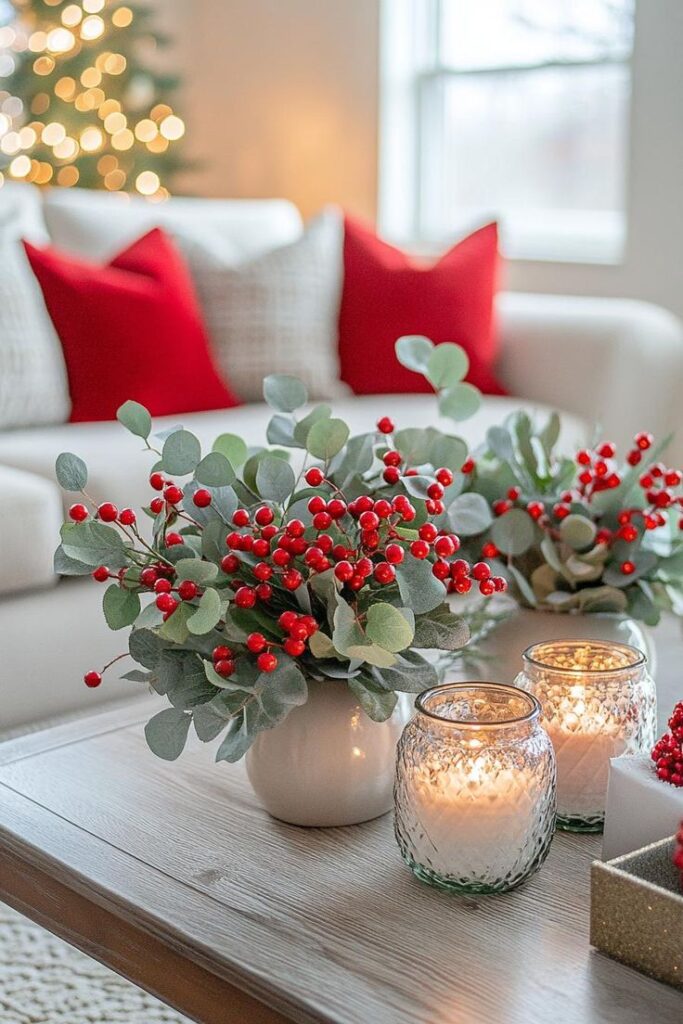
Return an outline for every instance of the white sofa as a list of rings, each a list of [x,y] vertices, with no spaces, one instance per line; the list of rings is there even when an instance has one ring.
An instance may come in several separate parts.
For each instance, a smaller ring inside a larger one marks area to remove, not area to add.
[[[109,675],[99,691],[85,690],[82,673],[126,649],[126,634],[109,633],[101,617],[101,588],[88,578],[56,581],[52,571],[52,556],[68,496],[62,495],[54,480],[54,459],[63,449],[78,453],[89,464],[92,497],[135,506],[148,499],[147,475],[149,462],[139,443],[114,422],[16,430],[0,433],[0,735],[136,692],[136,685]],[[521,404],[531,409],[554,407],[564,412],[563,435],[568,446],[585,441],[595,420],[603,423],[603,434],[625,444],[638,429],[649,429],[660,435],[683,425],[678,396],[683,379],[683,334],[679,322],[665,311],[641,302],[507,293],[498,300],[500,344],[499,377],[515,398],[490,398],[460,432],[473,446],[482,440],[487,427]],[[154,224],[186,220],[196,229],[231,231],[237,256],[243,258],[293,239],[302,228],[297,210],[282,201],[252,202],[174,199],[156,208],[138,201],[118,208],[118,235],[111,249]],[[434,423],[435,402],[426,396],[386,396],[344,400],[335,407],[355,431],[367,429],[385,410],[405,426]],[[182,421],[206,443],[225,430],[241,433],[249,443],[262,443],[269,414],[265,406],[253,405],[227,411],[184,415]],[[54,193],[46,202],[47,226],[61,245],[93,258],[108,256],[101,248],[93,250],[88,238],[71,237],[65,246],[64,208],[70,203],[91,204],[94,217],[114,200],[107,196]],[[32,200],[25,222],[28,236],[40,242],[51,236]],[[15,200],[16,190],[0,190],[0,207]],[[173,417],[158,423],[158,430],[179,420]]]

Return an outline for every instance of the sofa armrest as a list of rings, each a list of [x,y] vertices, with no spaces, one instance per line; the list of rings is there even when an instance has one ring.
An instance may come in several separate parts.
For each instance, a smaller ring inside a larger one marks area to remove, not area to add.
[[[660,439],[674,430],[675,436],[666,458],[674,463],[683,458],[683,404],[679,398],[683,382],[683,325],[674,315],[657,306],[636,300],[504,293],[498,298],[501,350],[497,369],[503,383],[512,394],[554,405],[600,425],[602,434],[626,447],[638,430],[650,430]]]
[[[56,484],[39,476],[16,469],[0,465],[0,595],[53,584],[56,579],[53,570],[53,553],[59,541],[59,532],[63,519],[61,494]]]

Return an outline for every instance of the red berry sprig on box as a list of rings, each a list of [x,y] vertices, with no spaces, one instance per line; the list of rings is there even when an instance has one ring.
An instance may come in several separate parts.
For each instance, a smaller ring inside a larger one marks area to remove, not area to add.
[[[680,874],[680,881],[681,889],[683,889],[683,820],[680,825],[675,836],[675,844],[672,859],[673,864]]]
[[[668,722],[669,732],[664,734],[656,743],[651,754],[652,759],[655,763],[655,768],[658,778],[677,787],[683,787],[683,701],[677,703]]]

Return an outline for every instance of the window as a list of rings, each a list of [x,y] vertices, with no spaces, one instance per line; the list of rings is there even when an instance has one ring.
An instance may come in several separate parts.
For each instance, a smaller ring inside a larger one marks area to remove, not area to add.
[[[500,219],[505,253],[514,258],[617,262],[622,253],[625,239],[625,199],[634,0],[384,0],[382,36],[382,124],[380,190],[380,224],[385,236],[423,247],[436,246],[489,217]]]

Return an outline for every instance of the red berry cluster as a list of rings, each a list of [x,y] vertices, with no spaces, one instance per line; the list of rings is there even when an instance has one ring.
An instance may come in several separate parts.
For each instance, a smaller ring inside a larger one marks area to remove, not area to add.
[[[669,732],[664,734],[656,743],[651,754],[652,759],[655,763],[658,778],[677,787],[683,787],[683,701],[677,703],[668,722]]]
[[[246,649],[257,656],[256,663],[259,670],[266,673],[272,672],[277,668],[278,659],[274,651],[279,648],[293,658],[301,657],[305,653],[309,639],[320,627],[313,616],[299,614],[291,610],[286,610],[278,618],[277,623],[285,638],[278,640],[269,640],[263,633],[256,631],[249,633],[246,639]],[[235,670],[236,666],[232,649],[220,646],[213,650],[214,667],[218,674],[229,677]]]
[[[116,505],[110,502],[104,502],[99,505],[96,510],[95,517],[101,521],[107,523],[113,523],[117,522],[121,525],[126,527],[135,526],[137,516],[132,508],[125,508],[119,511]],[[82,522],[89,518],[90,514],[86,505],[82,503],[75,503],[69,509],[68,514],[70,519],[75,522]]]
[[[675,836],[675,846],[672,861],[674,865],[679,871],[681,876],[680,879],[681,887],[683,890],[683,821],[682,821]]]

